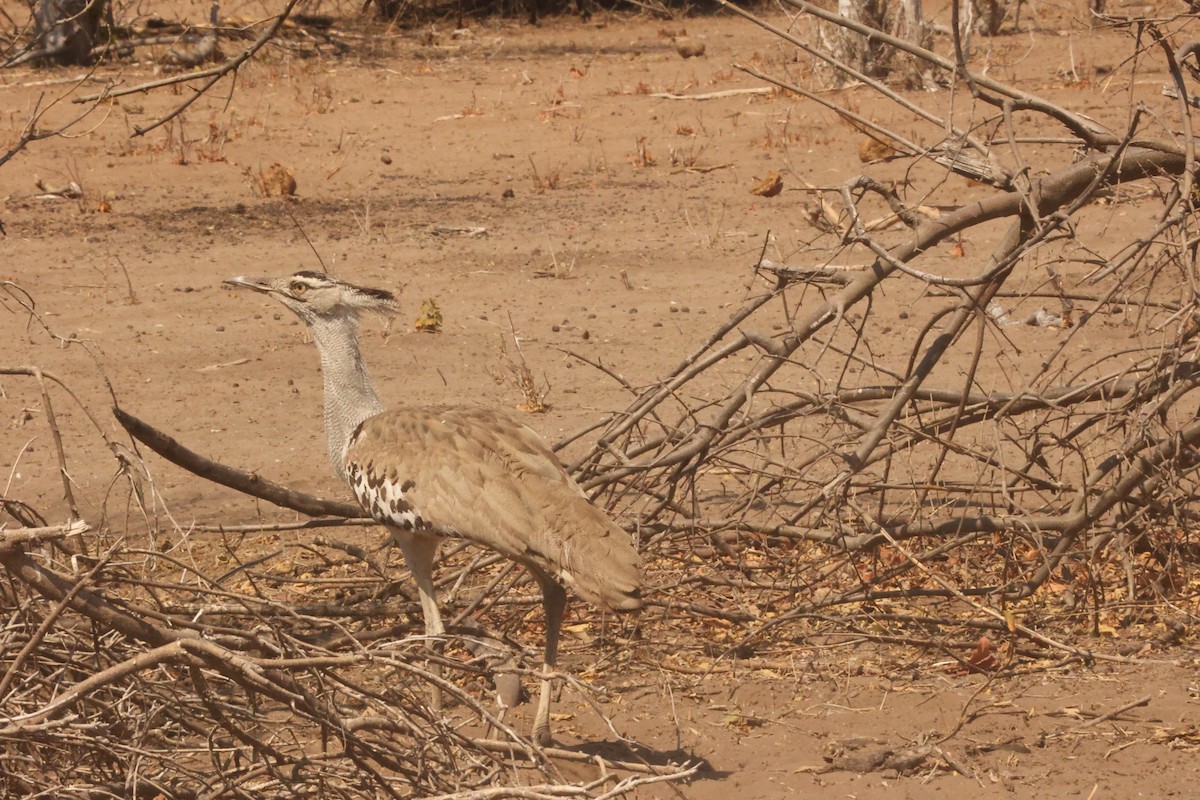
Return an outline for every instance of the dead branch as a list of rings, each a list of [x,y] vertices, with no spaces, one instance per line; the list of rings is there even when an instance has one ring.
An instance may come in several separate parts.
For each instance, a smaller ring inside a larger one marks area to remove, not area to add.
[[[934,186],[952,171],[990,181],[957,206],[926,194],[910,200],[904,183],[857,175],[823,194],[821,234],[786,266],[757,264],[744,303],[673,370],[645,387],[600,430],[592,424],[559,444],[596,437],[571,463],[587,490],[626,514],[658,557],[738,569],[737,580],[712,567],[689,579],[665,582],[651,604],[679,614],[709,617],[752,629],[739,646],[768,646],[762,632],[801,622],[831,607],[870,604],[878,621],[883,603],[953,603],[961,615],[938,618],[917,607],[891,625],[1004,623],[1007,632],[1078,659],[1126,660],[1125,654],[1102,654],[1040,627],[1050,618],[1067,627],[1087,618],[1075,592],[1093,586],[1093,621],[1109,595],[1128,599],[1146,591],[1128,542],[1138,541],[1171,576],[1191,569],[1192,550],[1174,537],[1191,526],[1200,458],[1194,246],[1193,135],[1161,124],[1157,137],[1137,107],[1120,134],[1073,111],[975,72],[960,51],[957,61],[882,33],[878,39],[921,60],[945,82],[962,82],[979,102],[968,107],[899,95],[878,78],[856,72],[811,42],[801,21],[781,32],[748,12],[737,11],[807,57],[823,60],[889,101],[911,122],[904,137],[868,121],[836,94],[820,95],[755,69],[751,74],[829,106],[857,128],[897,146],[904,173]],[[1104,226],[1111,197],[1126,203],[1162,203],[1153,224],[1129,242],[1111,243],[1085,232]],[[996,220],[1008,225],[987,253],[947,262],[945,254]],[[801,2],[788,3],[828,23],[874,38],[880,32]],[[1187,96],[1179,62],[1200,48],[1161,49],[1178,97]],[[1074,605],[1057,614],[1032,598],[1066,582]],[[1026,624],[1003,610],[1033,601],[1041,624]],[[980,382],[988,361],[1003,365],[999,385]],[[764,593],[780,604],[768,621],[758,615]],[[906,225],[894,231],[868,222],[882,213]],[[882,634],[880,641],[917,642],[912,636]],[[981,121],[977,107],[997,109]],[[887,293],[887,313],[874,301]]]
[[[180,76],[184,80],[163,79],[124,89],[116,90],[107,89],[97,94],[75,99],[76,103],[98,101],[186,81],[200,79],[204,81],[192,94],[171,111],[148,124],[135,126],[133,130],[135,136],[142,136],[180,115],[194,102],[209,91],[217,82],[227,75],[233,74],[273,38],[300,0],[288,0],[287,4],[253,43],[240,53],[222,64],[208,70],[186,73]]]
[[[174,439],[119,408],[114,406],[113,414],[130,435],[173,463],[203,478],[283,507],[313,516],[338,516],[354,520],[361,520],[361,508],[355,504],[321,499],[296,491],[246,472],[214,462],[184,447]]]

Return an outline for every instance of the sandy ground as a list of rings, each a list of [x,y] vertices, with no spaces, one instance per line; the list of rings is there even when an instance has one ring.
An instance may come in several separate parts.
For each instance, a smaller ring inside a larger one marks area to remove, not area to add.
[[[516,345],[549,393],[550,410],[528,422],[552,441],[625,402],[624,390],[570,354],[601,362],[638,386],[651,381],[720,323],[753,283],[752,268],[763,248],[777,261],[795,260],[813,234],[799,210],[808,195],[795,178],[829,187],[860,171],[857,134],[824,110],[794,97],[745,93],[700,102],[654,96],[762,88],[733,62],[784,71],[794,55],[748,23],[722,16],[670,23],[600,14],[589,22],[555,18],[539,29],[501,21],[398,33],[390,45],[343,57],[302,58],[278,48],[243,70],[235,92],[203,98],[180,121],[137,138],[130,131],[179,103],[178,91],[134,95],[89,118],[78,137],[38,142],[0,170],[0,278],[18,285],[36,305],[40,321],[31,322],[11,293],[0,296],[3,366],[35,365],[63,380],[114,440],[125,441],[110,414],[105,375],[121,405],[212,458],[323,496],[346,495],[326,463],[316,355],[297,322],[264,299],[225,291],[222,278],[326,268],[349,281],[401,291],[405,310],[388,331],[368,325],[364,352],[386,400],[514,407],[522,397],[504,375]],[[1196,672],[1180,667],[1071,666],[997,681],[948,671],[925,654],[780,643],[776,667],[686,675],[656,668],[671,644],[646,642],[635,671],[604,676],[615,695],[608,710],[621,731],[654,751],[703,758],[712,769],[687,787],[648,789],[646,797],[1188,797],[1199,779]],[[1126,42],[1122,34],[1087,29],[1080,4],[1042,8],[1036,30],[986,42],[998,74],[1110,122],[1120,119],[1097,81],[1061,81],[1062,70],[1112,68]],[[0,381],[0,469],[6,492],[55,521],[66,513],[36,384],[24,377]],[[85,517],[123,524],[124,498],[109,495],[114,462],[78,404],[54,390],[75,490]],[[163,512],[178,522],[243,522],[274,512],[150,457]],[[2,74],[2,139],[13,140],[37,98],[64,89],[39,83],[78,71],[13,69]],[[565,744],[602,742],[611,737],[583,704],[566,697],[558,734]],[[858,751],[934,746],[971,776],[929,765],[909,770]],[[255,179],[276,162],[292,172],[297,185],[295,201],[261,197]],[[682,28],[707,46],[704,57],[682,60],[662,32]],[[439,306],[445,323],[437,335],[414,331],[413,323],[428,298]],[[34,181],[54,187],[76,180],[85,193],[79,200],[40,199]],[[785,190],[773,198],[749,192],[771,171],[784,172]],[[155,77],[153,64],[113,68],[129,84]],[[1145,695],[1149,703],[1096,725],[1080,725]],[[585,642],[567,641],[567,666],[588,664]],[[843,99],[872,113],[870,94],[851,90]],[[279,537],[245,538],[245,558]],[[823,771],[837,744],[849,752]],[[1163,76],[1149,75],[1146,92],[1153,96]],[[203,551],[206,538],[196,533],[188,546]]]

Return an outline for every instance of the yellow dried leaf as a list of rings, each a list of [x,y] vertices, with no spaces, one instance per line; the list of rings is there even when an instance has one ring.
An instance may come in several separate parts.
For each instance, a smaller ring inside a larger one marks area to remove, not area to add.
[[[443,315],[435,300],[431,298],[424,301],[421,306],[420,313],[414,324],[415,329],[422,332],[435,333],[440,332],[443,322]]]

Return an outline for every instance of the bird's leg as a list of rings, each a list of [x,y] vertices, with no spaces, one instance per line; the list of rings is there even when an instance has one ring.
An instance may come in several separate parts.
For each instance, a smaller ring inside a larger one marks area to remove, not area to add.
[[[520,677],[516,670],[516,654],[507,646],[499,640],[491,636],[474,618],[468,617],[462,624],[476,631],[475,636],[463,637],[463,643],[477,661],[482,660],[490,671],[495,690],[495,698],[498,710],[496,718],[503,726],[508,710],[522,702],[522,689]],[[490,738],[497,729],[489,720],[483,738]]]
[[[433,581],[433,567],[440,542],[438,538],[400,530],[393,530],[393,539],[401,549],[417,587],[429,646],[440,655],[443,649],[445,628],[438,609]],[[433,685],[431,696],[431,704],[435,711],[442,711],[442,692],[439,686]],[[433,664],[430,671],[440,678],[442,674],[440,664]]]
[[[534,739],[539,746],[549,746],[553,741],[550,725],[550,708],[552,685],[552,675],[555,670],[559,638],[566,604],[566,592],[558,582],[543,574],[539,579],[543,594],[543,603],[546,622],[546,638],[543,665],[543,675],[537,709],[534,720],[533,735]]]

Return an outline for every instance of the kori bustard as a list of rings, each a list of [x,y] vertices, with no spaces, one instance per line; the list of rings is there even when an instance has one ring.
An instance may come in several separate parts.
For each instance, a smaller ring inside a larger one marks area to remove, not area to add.
[[[386,526],[406,559],[418,589],[427,636],[438,637],[445,632],[436,601],[432,574],[441,538],[463,538],[499,552],[525,566],[541,587],[546,624],[542,682],[532,733],[541,746],[552,742],[549,720],[551,683],[566,600],[564,584],[594,605],[620,612],[641,608],[641,563],[628,537],[605,513],[593,506],[539,436],[511,416],[494,410],[405,407],[384,410],[361,358],[357,335],[359,315],[367,311],[391,315],[398,305],[390,292],[350,284],[320,273],[304,271],[278,279],[235,277],[225,283],[263,293],[289,308],[307,324],[319,352],[324,384],[324,420],[331,463],[372,518]]]

